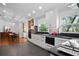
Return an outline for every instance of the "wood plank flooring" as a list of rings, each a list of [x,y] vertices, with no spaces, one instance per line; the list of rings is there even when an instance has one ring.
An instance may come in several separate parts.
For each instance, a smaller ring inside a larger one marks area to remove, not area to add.
[[[0,41],[0,56],[49,56],[51,54],[49,52],[33,44],[29,42],[28,42],[26,38],[19,38],[19,41],[18,42],[14,41],[16,42],[6,41]]]
[[[11,41],[8,40],[7,42],[7,38],[5,41],[3,38],[3,41],[0,41],[0,46],[3,45],[7,45],[14,44],[18,44],[27,42],[27,39],[25,38],[20,37],[18,41],[13,41],[9,40]],[[15,38],[15,40],[16,40],[16,39]]]

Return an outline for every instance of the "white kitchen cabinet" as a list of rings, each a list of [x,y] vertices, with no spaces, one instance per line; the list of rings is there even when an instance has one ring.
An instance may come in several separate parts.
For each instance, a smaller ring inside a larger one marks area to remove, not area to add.
[[[44,35],[36,34],[32,34],[32,39],[37,40],[39,40],[40,43],[40,41],[45,42],[45,36]]]
[[[32,38],[28,40],[38,46],[41,46],[39,47],[43,48],[47,50],[51,50],[49,49],[53,46],[52,45],[45,43],[45,35],[41,34],[43,35],[37,34],[32,34]]]

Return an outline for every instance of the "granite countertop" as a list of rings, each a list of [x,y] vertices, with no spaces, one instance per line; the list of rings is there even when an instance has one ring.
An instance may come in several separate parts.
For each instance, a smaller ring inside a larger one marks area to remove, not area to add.
[[[54,36],[50,34],[47,34],[35,33],[37,35],[41,35],[52,38],[56,38],[54,37],[60,38],[71,39],[72,39],[72,37],[64,36]]]
[[[69,39],[73,39],[71,38],[75,39],[79,39],[79,34],[66,33],[62,33],[64,34],[60,33],[56,36],[54,36],[50,34],[47,32],[38,32],[33,34],[42,35],[47,37],[56,38],[54,37],[60,38]]]
[[[56,38],[54,37],[61,38],[68,39],[72,39],[72,37],[64,36],[59,36],[47,35],[47,37]]]

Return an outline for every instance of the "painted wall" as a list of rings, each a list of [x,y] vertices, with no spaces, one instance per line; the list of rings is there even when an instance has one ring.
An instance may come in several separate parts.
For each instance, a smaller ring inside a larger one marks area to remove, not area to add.
[[[59,16],[56,11],[53,12],[51,11],[47,12],[46,12],[44,17],[40,17],[42,18],[36,20],[35,19],[36,23],[34,23],[39,26],[43,23],[47,25],[48,28],[51,28],[51,30],[55,28],[56,29],[58,25],[57,24],[58,16]],[[37,23],[38,23],[39,24],[37,24]],[[48,30],[49,32],[49,29]]]
[[[11,27],[11,31],[17,33],[19,32],[19,22],[15,22],[15,23],[14,27],[11,22],[8,22],[0,18],[0,32],[3,32],[3,27],[6,26]]]
[[[46,13],[46,15],[45,19],[47,23],[48,26],[55,27],[56,29],[56,20],[57,22],[56,17],[56,13],[51,11],[50,11]]]
[[[1,20],[0,21],[0,32],[3,32],[3,27],[5,24],[5,22]]]
[[[12,28],[11,26],[12,29],[12,32],[19,33],[19,23],[20,22],[16,21],[14,27],[12,24]]]

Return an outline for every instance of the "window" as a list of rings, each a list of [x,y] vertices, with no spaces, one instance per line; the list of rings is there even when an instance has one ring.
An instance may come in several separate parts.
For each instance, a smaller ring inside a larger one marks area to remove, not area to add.
[[[62,18],[62,22],[61,26],[62,28],[62,32],[79,32],[79,16],[77,15],[73,15],[75,16],[69,16]]]
[[[46,24],[41,24],[39,28],[39,31],[42,32],[48,32],[48,26],[47,28]]]

